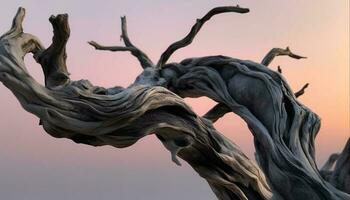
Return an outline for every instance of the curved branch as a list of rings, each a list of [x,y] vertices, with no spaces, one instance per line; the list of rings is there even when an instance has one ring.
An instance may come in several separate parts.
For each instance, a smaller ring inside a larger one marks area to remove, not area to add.
[[[329,181],[332,176],[333,172],[333,168],[339,157],[339,154],[337,153],[335,153],[331,155],[323,166],[320,170],[320,173],[323,178],[327,181]]]
[[[294,94],[297,98],[305,93],[305,89],[309,86],[309,83],[306,83],[301,89]]]
[[[23,57],[25,54],[29,53],[33,53],[34,57],[44,49],[44,48],[40,41],[34,36],[30,34],[26,33],[23,33],[23,29],[22,25],[25,15],[25,9],[21,7],[19,7],[13,19],[12,24],[12,25],[9,31],[0,36],[0,41],[4,41],[8,42],[8,44],[3,46],[9,47],[9,51],[17,51],[16,54],[17,52],[19,58]],[[21,62],[21,59],[17,60],[15,61],[17,62]],[[25,67],[20,69],[26,71]],[[11,57],[11,59],[16,59],[16,57]]]
[[[349,138],[342,152],[339,156],[335,165],[334,170],[330,178],[330,182],[337,188],[342,191],[346,192],[350,194],[350,138]]]
[[[209,120],[214,123],[215,122],[220,118],[224,116],[226,113],[231,112],[231,109],[224,104],[220,103],[219,103],[216,105],[203,116],[205,118]]]
[[[315,156],[314,140],[320,127],[320,119],[315,113],[298,102],[288,84],[280,74],[260,64],[250,61],[220,56],[209,56],[197,58],[187,59],[179,64],[165,65],[162,70],[166,74],[174,74],[168,86],[174,92],[182,97],[198,97],[205,96],[230,108],[231,111],[241,117],[247,124],[253,135],[257,161],[268,178],[271,187],[275,198],[297,200],[301,199],[330,200],[349,200],[350,196],[341,191],[334,188],[323,179],[316,165]],[[223,112],[216,111],[221,106],[215,106],[212,112],[214,120],[221,116]]]
[[[220,200],[237,199],[245,200],[252,199],[266,200],[272,198],[271,190],[258,166],[249,160],[235,144],[215,130],[209,120],[197,116],[182,98],[163,87],[149,84],[140,84],[136,82],[127,88],[112,88],[113,92],[94,86],[85,80],[67,82],[63,87],[45,87],[35,81],[25,69],[24,58],[27,41],[23,39],[24,34],[20,34],[16,38],[1,38],[0,43],[0,80],[6,87],[12,91],[24,109],[40,118],[41,124],[47,133],[58,138],[67,138],[79,143],[95,146],[109,145],[119,148],[129,147],[143,137],[155,133],[167,149],[171,152],[172,160],[178,163],[177,156],[188,162],[201,177],[205,178],[216,195]],[[39,59],[43,63],[48,63],[65,54],[64,45],[55,45],[55,38],[52,46],[37,57],[48,58],[47,62]],[[159,79],[159,73],[154,73],[153,79]],[[138,76],[146,76],[150,76],[150,73],[145,73]],[[65,43],[67,38],[58,42]],[[64,36],[57,32],[53,38],[57,35]],[[58,77],[52,76],[53,81]],[[33,36],[30,40],[34,40]]]
[[[273,60],[276,56],[288,56],[295,59],[303,59],[308,57],[305,57],[292,53],[288,46],[286,49],[279,48],[275,48],[271,49],[268,53],[263,59],[261,62],[262,65],[268,66]]]
[[[331,154],[331,155],[321,169],[321,171],[324,170],[331,170],[338,159],[340,155],[341,154],[335,153],[333,154]]]
[[[211,19],[211,17],[218,14],[230,12],[241,13],[245,13],[249,12],[249,8],[242,8],[237,5],[238,6],[231,6],[217,7],[211,10],[203,17],[201,19],[197,19],[196,23],[193,26],[188,34],[182,39],[172,44],[167,48],[165,52],[163,52],[157,64],[157,68],[162,68],[165,63],[166,65],[166,63],[170,57],[175,51],[188,45],[191,44],[194,38],[200,30],[204,23]]]
[[[12,25],[9,31],[4,34],[0,37],[0,40],[4,38],[5,36],[8,37],[14,37],[19,34],[24,32],[23,31],[22,23],[25,16],[25,9],[21,7],[19,7],[16,14],[14,18],[13,17]]]
[[[171,54],[177,49],[189,44],[204,22],[216,13],[227,12],[227,7],[219,7],[211,11],[195,25],[188,36],[169,47],[159,65],[162,69],[146,68],[133,84],[126,88],[117,87],[108,89],[94,86],[86,80],[74,81],[67,79],[64,83],[56,73],[67,75],[65,62],[66,56],[65,47],[69,34],[69,28],[66,14],[49,19],[54,27],[53,44],[45,51],[34,36],[22,32],[21,27],[0,38],[0,80],[17,98],[25,110],[32,113],[41,119],[41,124],[47,133],[54,137],[71,139],[76,142],[96,146],[109,145],[119,148],[128,147],[147,135],[155,133],[169,151],[174,162],[179,164],[178,156],[190,164],[199,175],[205,179],[220,200],[247,199],[251,200],[280,199],[297,200],[301,199],[328,200],[349,200],[350,196],[332,186],[323,179],[316,165],[314,142],[320,126],[320,118],[309,109],[297,101],[290,87],[280,73],[273,71],[262,65],[251,61],[237,59],[224,56],[213,56],[187,59],[179,64],[164,65]],[[247,124],[254,137],[254,142],[258,163],[269,179],[269,185],[259,167],[248,159],[235,144],[215,130],[210,120],[216,120],[227,112],[228,108],[242,118]],[[331,181],[337,187],[347,192],[349,176],[350,139],[336,165]],[[220,103],[205,115],[208,119],[197,116],[181,97],[199,97],[206,96]],[[46,71],[47,82],[45,87],[34,80],[26,70],[23,58],[29,52],[33,53]],[[128,48],[133,47],[127,36],[125,23],[122,18],[123,39]],[[228,8],[243,13],[249,10],[236,7]],[[24,9],[15,16],[21,22]],[[18,28],[20,23],[14,22]]]

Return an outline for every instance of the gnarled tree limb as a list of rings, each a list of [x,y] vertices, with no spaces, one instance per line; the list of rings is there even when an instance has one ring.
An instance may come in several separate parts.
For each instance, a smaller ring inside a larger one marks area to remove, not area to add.
[[[285,56],[285,55],[295,59],[300,59],[307,58],[293,53],[292,53],[288,46],[286,49],[279,48],[275,48],[271,49],[268,53],[263,59],[261,62],[262,65],[268,66],[273,60],[276,56]]]
[[[212,10],[195,24],[189,35],[182,40],[173,44],[163,54],[156,68],[146,61],[143,66],[144,70],[137,78],[133,84],[126,88],[119,87],[105,88],[94,86],[86,80],[71,81],[66,77],[63,82],[55,73],[68,74],[65,62],[65,47],[69,34],[69,29],[66,15],[59,15],[50,20],[54,28],[53,44],[45,51],[37,38],[22,31],[21,24],[24,14],[24,9],[20,8],[14,20],[14,27],[0,38],[0,80],[18,99],[24,109],[40,118],[45,131],[54,137],[71,139],[76,142],[96,146],[109,145],[119,148],[129,147],[141,138],[154,133],[171,153],[172,160],[179,165],[178,156],[190,164],[196,172],[208,182],[218,199],[225,200],[241,199],[246,200],[298,200],[302,199],[325,200],[350,200],[350,196],[342,191],[346,191],[348,178],[349,162],[349,141],[335,166],[335,172],[330,180],[337,188],[323,179],[316,165],[314,141],[320,127],[320,120],[318,116],[299,102],[286,81],[280,74],[258,63],[222,56],[212,56],[187,59],[179,63],[164,64],[175,50],[188,45],[204,23],[213,15],[224,12],[248,12],[248,10],[237,7],[219,7]],[[210,120],[215,121],[228,111],[235,113],[245,121],[254,138],[257,160],[262,170],[254,163],[249,160],[235,144],[215,130]],[[203,117],[197,116],[181,97],[199,97],[206,96],[219,103]],[[34,80],[26,70],[23,58],[30,51],[43,66],[46,80],[45,87]],[[127,36],[126,32],[122,32],[126,48],[134,48]],[[279,53],[274,53],[267,64]]]
[[[161,79],[158,73],[149,73],[153,69],[147,68],[129,88],[114,88],[106,89],[94,86],[86,80],[70,81],[59,87],[43,86],[33,79],[25,69],[23,58],[29,51],[35,54],[40,53],[32,44],[39,44],[38,39],[21,32],[12,37],[3,37],[0,41],[0,81],[13,92],[25,110],[32,113],[41,119],[41,124],[47,133],[58,138],[68,138],[76,142],[96,146],[109,145],[119,148],[128,147],[147,135],[155,133],[165,146],[171,153],[173,161],[178,164],[177,155],[189,163],[208,183],[219,199],[271,199],[272,195],[264,175],[260,170],[258,166],[249,160],[238,147],[214,129],[210,121],[196,115],[185,103],[182,98],[163,87],[156,84],[165,83],[161,81],[146,81],[152,79]],[[63,55],[64,51],[62,46],[53,45],[52,49]],[[55,60],[57,53],[50,58]],[[58,30],[64,26],[57,26]]]
[[[178,65],[163,66],[162,74],[176,74],[168,87],[182,97],[196,97],[205,96],[230,108],[232,112],[240,116],[247,124],[254,137],[254,141],[258,163],[268,178],[273,193],[277,199],[350,199],[350,196],[336,189],[322,179],[315,162],[314,140],[320,126],[320,121],[317,115],[297,101],[290,87],[280,73],[271,70],[260,64],[249,61],[219,56],[210,56],[197,58],[187,59]]]
[[[13,17],[12,25],[9,31],[4,34],[0,37],[0,39],[2,39],[6,37],[9,38],[17,36],[19,34],[23,33],[23,29],[22,25],[23,19],[24,21],[25,12],[24,8],[20,7],[17,11],[17,12],[14,18]]]
[[[350,194],[350,140],[349,138],[342,152],[339,156],[337,160],[335,165],[334,170],[330,178],[330,182],[337,188],[341,190]]]
[[[66,45],[70,34],[70,30],[68,22],[68,14],[62,14],[60,15],[50,17],[49,20],[53,27],[53,31],[54,35],[52,39],[52,44],[46,49],[39,53],[34,56],[37,62],[41,64],[44,73],[45,79],[45,84],[48,88],[53,87],[60,86],[66,84],[70,81],[69,77],[69,73],[67,69],[66,62],[67,55],[66,54]]]

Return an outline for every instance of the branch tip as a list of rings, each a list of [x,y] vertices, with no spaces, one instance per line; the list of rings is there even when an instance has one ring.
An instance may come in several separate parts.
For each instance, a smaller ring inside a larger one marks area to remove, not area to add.
[[[295,93],[295,95],[297,98],[305,93],[305,89],[309,86],[309,83],[306,83],[300,90]]]
[[[260,63],[266,66],[267,66],[272,62],[275,57],[280,56],[288,56],[295,59],[304,59],[308,58],[303,56],[293,53],[290,49],[288,45],[285,49],[279,48],[275,48],[271,49],[263,59]]]
[[[206,22],[212,18],[213,16],[218,14],[230,12],[241,13],[241,14],[250,12],[248,8],[241,8],[241,7],[237,5],[238,6],[228,6],[218,7],[214,8],[201,18],[196,20],[196,22],[192,27],[189,33],[182,39],[178,41],[171,44],[162,54],[156,66],[158,68],[162,68],[166,63],[174,52],[179,49],[187,46],[191,44],[193,40],[204,24]]]
[[[19,34],[23,33],[23,28],[22,24],[25,16],[25,9],[23,7],[19,7],[13,19],[12,24],[10,30],[6,32],[6,33],[1,36],[0,35],[0,40],[5,37],[10,38],[17,36]]]
[[[280,74],[282,74],[282,70],[280,66],[279,67],[278,65],[277,70]]]

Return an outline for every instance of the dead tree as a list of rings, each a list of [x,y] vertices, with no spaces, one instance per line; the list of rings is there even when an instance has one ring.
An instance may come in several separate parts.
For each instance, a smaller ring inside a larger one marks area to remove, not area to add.
[[[297,200],[304,199],[325,200],[350,199],[349,195],[341,191],[348,191],[343,174],[349,175],[349,148],[344,149],[342,161],[337,163],[334,176],[329,183],[321,176],[315,161],[314,140],[320,126],[319,117],[296,99],[298,94],[302,94],[307,86],[295,95],[281,74],[266,67],[276,56],[285,55],[295,58],[303,58],[286,49],[273,49],[263,60],[262,64],[250,61],[223,56],[212,56],[186,59],[178,63],[166,63],[171,55],[177,50],[190,44],[205,22],[215,15],[228,12],[247,13],[249,9],[233,6],[214,8],[196,22],[186,37],[170,45],[161,56],[157,64],[153,64],[147,55],[133,44],[127,34],[126,18],[122,17],[122,36],[125,46],[103,46],[93,41],[88,42],[98,50],[128,51],[140,61],[143,71],[128,88],[119,87],[107,88],[94,86],[87,80],[71,81],[66,63],[66,52],[65,48],[70,32],[67,14],[52,16],[49,20],[53,27],[54,33],[51,46],[46,49],[35,36],[23,32],[22,23],[25,13],[24,8],[19,8],[10,30],[0,37],[0,81],[11,90],[25,110],[37,116],[46,132],[56,138],[67,138],[79,143],[95,146],[109,145],[119,148],[128,147],[149,134],[155,134],[170,152],[171,158],[176,164],[180,164],[178,157],[189,163],[198,174],[206,180],[217,197],[222,200],[235,199],[270,199]],[[240,116],[247,124],[254,137],[258,166],[246,157],[238,147],[214,128],[211,124],[228,112],[232,112]],[[219,103],[203,117],[199,116],[183,101],[182,97],[199,97],[206,96]],[[27,53],[32,53],[35,59],[42,67],[45,78],[45,86],[41,85],[29,74],[23,59]],[[342,186],[338,185],[340,179]]]

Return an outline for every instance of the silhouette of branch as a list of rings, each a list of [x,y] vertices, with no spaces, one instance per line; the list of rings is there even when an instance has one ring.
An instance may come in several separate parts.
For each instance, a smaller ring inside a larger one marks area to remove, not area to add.
[[[294,94],[297,98],[305,93],[305,89],[309,86],[309,83],[306,83],[301,89]]]
[[[124,16],[122,17],[121,18],[121,27],[122,31],[121,38],[124,42],[125,43],[125,47],[119,46],[103,46],[94,41],[89,41],[88,43],[93,46],[96,50],[100,50],[119,51],[130,51],[132,55],[136,57],[139,61],[143,69],[150,67],[154,67],[153,63],[145,53],[134,45],[133,45],[128,36],[127,30],[127,26],[126,17]]]
[[[279,48],[275,48],[271,49],[268,53],[263,59],[261,62],[262,65],[268,66],[273,60],[276,56],[288,56],[295,59],[300,59],[307,58],[293,53],[292,53],[289,47],[286,47],[286,49]]]
[[[186,46],[187,46],[192,43],[193,40],[204,24],[206,22],[211,19],[211,17],[218,14],[230,12],[241,13],[245,13],[249,12],[249,8],[242,8],[237,5],[238,6],[231,6],[217,7],[211,10],[203,17],[201,19],[197,19],[196,23],[193,25],[189,33],[182,39],[170,45],[166,50],[161,56],[157,64],[157,67],[160,68],[165,64],[173,53],[177,50]]]

